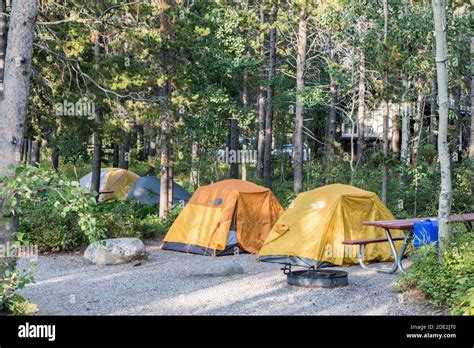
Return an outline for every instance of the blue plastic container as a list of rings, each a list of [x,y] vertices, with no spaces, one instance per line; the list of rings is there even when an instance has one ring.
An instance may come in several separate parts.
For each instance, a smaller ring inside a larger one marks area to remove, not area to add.
[[[417,248],[422,246],[431,244],[435,243],[438,248],[438,220],[433,220],[428,219],[426,220],[414,221],[414,247]]]

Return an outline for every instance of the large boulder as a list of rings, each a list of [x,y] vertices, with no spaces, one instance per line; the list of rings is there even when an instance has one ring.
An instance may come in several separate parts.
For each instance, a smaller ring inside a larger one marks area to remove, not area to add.
[[[89,245],[86,250],[83,256],[89,261],[98,265],[113,265],[127,263],[138,259],[142,259],[146,256],[145,246],[141,240],[136,238],[117,238],[113,239],[107,239],[95,242]]]

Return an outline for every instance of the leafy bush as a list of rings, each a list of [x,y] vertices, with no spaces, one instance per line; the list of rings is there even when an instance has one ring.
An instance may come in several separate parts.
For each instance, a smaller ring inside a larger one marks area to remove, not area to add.
[[[3,214],[8,217],[14,211],[21,216],[19,230],[25,242],[37,244],[40,251],[56,251],[69,250],[79,245],[85,241],[91,242],[103,237],[103,232],[97,224],[93,214],[97,204],[93,196],[86,190],[80,187],[78,181],[72,181],[52,171],[29,166],[17,167],[13,176],[0,178],[0,198],[7,202]]]
[[[87,242],[87,238],[78,225],[78,216],[74,212],[63,216],[52,204],[46,203],[40,204],[29,204],[23,208],[20,223],[20,230],[23,235],[24,240],[28,243],[38,246],[39,251],[44,252],[55,252],[71,250]]]
[[[157,217],[158,205],[151,206],[143,205],[136,201],[108,201],[98,205],[88,191],[80,187],[78,182],[69,180],[58,174],[47,170],[33,167],[25,166],[17,170],[15,176],[2,178],[4,185],[0,193],[0,197],[4,197],[9,203],[8,208],[13,209],[20,214],[20,226],[18,235],[23,242],[36,245],[41,252],[55,252],[72,250],[84,244],[103,238],[131,237],[144,238],[151,238],[166,233],[182,208],[176,206],[171,210],[167,219],[163,222]]]
[[[108,238],[126,237],[149,238],[153,238],[157,236],[165,234],[172,224],[181,210],[180,205],[175,205],[170,211],[165,221],[161,221],[157,215],[158,209],[158,204],[151,206],[143,205],[136,201],[108,201],[99,205],[96,211],[96,216],[102,229],[104,229],[105,233]]]
[[[6,269],[0,277],[1,280],[0,285],[0,312],[5,312],[14,315],[25,315],[35,311],[35,306],[30,303],[29,301],[15,293],[18,290],[24,288],[26,284],[34,282],[33,273],[32,271],[28,272],[19,272],[15,270]]]
[[[409,272],[400,276],[396,288],[399,291],[406,291],[408,288],[415,287],[419,290],[426,296],[428,303],[436,307],[447,306],[451,309],[452,314],[458,315],[463,314],[474,313],[474,237],[472,232],[458,232],[453,243],[444,254],[442,260],[438,254],[438,249],[433,245],[425,246],[415,251],[411,258],[413,265]]]
[[[138,203],[127,201],[122,202],[113,200],[104,202],[98,205],[94,213],[100,227],[105,231],[105,235],[107,238],[132,237],[140,238],[141,234],[138,228],[137,222],[139,218]]]

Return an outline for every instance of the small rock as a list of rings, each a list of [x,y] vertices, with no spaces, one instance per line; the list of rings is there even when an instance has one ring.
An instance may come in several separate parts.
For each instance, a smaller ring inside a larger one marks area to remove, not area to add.
[[[100,265],[113,265],[127,263],[135,260],[144,258],[146,254],[144,245],[142,241],[136,238],[117,238],[113,239],[107,239],[95,242],[89,245],[84,253],[84,257],[91,262]]]

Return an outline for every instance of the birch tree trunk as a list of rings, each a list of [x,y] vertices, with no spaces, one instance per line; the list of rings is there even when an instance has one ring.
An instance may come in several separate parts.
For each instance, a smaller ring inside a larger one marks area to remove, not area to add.
[[[402,117],[402,121],[401,148],[400,154],[402,162],[407,164],[407,160],[410,158],[409,151],[410,127],[410,117],[408,101],[406,99],[406,95],[407,91],[406,90],[402,97],[401,112]]]
[[[294,194],[297,195],[303,190],[303,132],[304,110],[303,104],[301,102],[301,93],[303,92],[305,85],[304,77],[306,61],[307,31],[307,27],[308,15],[305,7],[303,7],[300,12],[299,19],[299,24],[297,48],[297,57],[296,62],[297,66],[296,79],[296,102],[293,151],[294,167]]]
[[[278,9],[278,0],[272,0],[272,6],[270,14],[269,24],[271,27],[270,31],[268,72],[267,89],[265,125],[264,157],[263,174],[263,178],[267,187],[271,188],[271,158],[273,126],[273,114],[274,110],[273,105],[273,93],[274,89],[273,85],[276,67],[276,30],[275,25]]]
[[[169,173],[168,169],[169,163],[169,143],[168,138],[169,134],[168,115],[168,111],[165,110],[162,115],[161,127],[160,162],[160,191],[159,212],[159,216],[161,220],[166,219],[168,211],[168,177]]]
[[[359,161],[362,156],[365,140],[365,96],[366,92],[365,77],[365,54],[363,50],[360,50],[359,65],[359,73],[358,96],[358,121],[357,119],[358,127],[357,152],[357,157]]]
[[[191,143],[191,161],[190,180],[189,178],[190,185],[194,190],[197,189],[198,185],[198,175],[199,153],[198,144],[195,138],[195,136],[193,133],[193,137]]]
[[[4,99],[0,106],[0,176],[5,176],[10,174],[8,170],[9,165],[17,166],[20,162],[23,133],[27,115],[27,108],[31,70],[34,28],[37,12],[37,4],[35,0],[14,1],[10,19],[10,29],[8,35],[8,43],[5,58],[4,83]],[[5,206],[9,203],[0,199],[0,245],[5,246],[14,239],[14,235],[19,225],[18,215],[13,212],[13,223],[7,223],[5,213]],[[4,271],[15,267],[15,260],[7,254],[1,254],[0,259],[0,275],[2,283]]]
[[[452,188],[451,178],[450,159],[447,137],[448,129],[448,82],[447,59],[446,20],[446,0],[432,0],[436,43],[436,63],[439,105],[438,108],[439,119],[438,126],[438,150],[441,174],[441,189],[439,197],[438,217],[439,221],[439,238],[441,255],[451,241],[451,231],[449,218],[451,210]]]
[[[1,151],[0,172],[0,176],[8,175],[8,168],[9,164],[18,165],[20,161],[20,157],[24,127],[26,121],[27,111],[27,102],[31,72],[32,46],[37,8],[36,1],[32,0],[27,0],[23,1],[15,1],[12,9],[9,34],[8,35],[8,43],[5,60],[4,80],[4,97],[0,111],[0,147]]]

